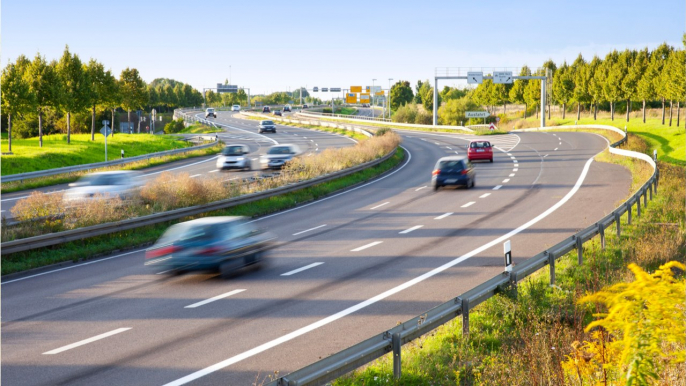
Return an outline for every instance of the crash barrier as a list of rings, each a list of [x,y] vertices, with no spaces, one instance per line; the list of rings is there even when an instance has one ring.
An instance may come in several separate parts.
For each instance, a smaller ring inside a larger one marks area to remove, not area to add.
[[[389,159],[395,154],[395,149],[381,158],[358,165],[357,166],[301,182],[260,192],[248,194],[237,197],[185,208],[114,222],[26,238],[0,243],[1,254],[3,255],[40,248],[83,239],[160,223],[185,217],[227,208],[275,196],[292,192],[346,176],[379,164]]]
[[[550,270],[550,284],[555,285],[555,261],[567,253],[576,250],[578,263],[583,264],[583,244],[597,235],[600,237],[601,247],[605,249],[605,234],[614,223],[618,237],[621,231],[620,218],[626,212],[628,224],[632,223],[632,209],[635,205],[637,217],[641,215],[641,198],[644,208],[657,192],[659,173],[655,160],[644,154],[615,148],[627,140],[626,133],[613,127],[592,125],[594,126],[566,126],[566,128],[579,128],[607,129],[624,134],[623,139],[610,145],[610,153],[637,158],[648,162],[653,168],[654,172],[648,181],[624,203],[599,221],[529,259],[519,264],[466,292],[428,311],[392,328],[321,360],[267,383],[266,386],[287,386],[322,385],[374,360],[388,353],[392,353],[394,378],[398,379],[401,375],[401,346],[431,331],[457,317],[462,315],[462,327],[464,336],[469,333],[469,313],[473,308],[508,287],[516,288],[517,284],[531,274],[548,265]],[[542,128],[546,130],[565,128],[564,126]],[[538,128],[526,131],[543,130]]]
[[[468,132],[473,134],[474,130],[463,126],[435,125],[429,125],[413,124],[390,122],[383,122],[399,127],[405,127],[409,129],[413,128],[430,129],[445,129]],[[365,122],[369,122],[370,120],[361,119],[358,117],[352,118],[351,116],[333,117],[327,117],[326,118],[337,120],[343,120]],[[298,112],[296,115],[314,118],[323,117],[323,115],[309,112],[306,113],[302,112]]]
[[[302,119],[285,118],[276,116],[277,117],[271,117],[270,115],[269,119],[274,121],[281,122],[293,123],[303,125],[316,125],[326,127],[341,129],[351,131],[359,133],[368,137],[375,136],[371,131],[370,133],[370,128],[364,128],[352,125],[341,124],[337,124],[332,122],[318,121],[314,121]],[[264,115],[252,113],[242,112],[242,115],[263,118],[267,119]]]
[[[2,176],[0,179],[4,182],[21,181],[36,178],[82,171],[89,171],[95,169],[112,166],[125,164],[160,157],[179,154],[203,149],[214,146],[217,140],[216,136],[205,136],[206,140],[212,141],[212,143],[196,146],[153,153],[132,157],[114,160],[59,168]]]

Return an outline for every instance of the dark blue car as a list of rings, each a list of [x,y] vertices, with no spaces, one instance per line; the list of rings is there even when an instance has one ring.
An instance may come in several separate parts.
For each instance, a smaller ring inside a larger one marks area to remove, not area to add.
[[[434,191],[443,186],[464,186],[467,188],[473,187],[475,183],[475,172],[471,162],[466,157],[460,156],[451,156],[440,158],[437,162],[432,174],[432,184]]]

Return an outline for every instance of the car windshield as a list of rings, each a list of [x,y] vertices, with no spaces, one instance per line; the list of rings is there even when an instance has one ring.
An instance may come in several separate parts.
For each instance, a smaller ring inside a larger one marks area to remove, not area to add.
[[[204,224],[182,223],[181,224],[177,224],[169,228],[163,235],[157,243],[161,245],[168,244],[174,242],[211,242],[217,235],[219,230],[217,224]]]
[[[273,125],[273,122],[271,121],[266,120],[268,121],[262,121],[262,125]]]
[[[291,153],[291,149],[288,147],[271,147],[273,148],[269,149],[268,154],[289,154]]]
[[[214,109],[207,109],[207,112],[210,113],[214,112]]]
[[[490,143],[488,142],[472,142],[470,145],[471,148],[486,148],[491,147]]]
[[[441,161],[439,164],[438,169],[443,170],[452,170],[461,171],[463,168],[462,162],[458,160],[454,160],[450,161]]]
[[[228,146],[223,149],[222,154],[226,156],[232,156],[243,155],[243,147],[241,146]]]
[[[125,184],[125,178],[121,176],[109,174],[95,174],[86,176],[79,180],[78,185],[87,186],[93,186],[116,185],[120,185]]]

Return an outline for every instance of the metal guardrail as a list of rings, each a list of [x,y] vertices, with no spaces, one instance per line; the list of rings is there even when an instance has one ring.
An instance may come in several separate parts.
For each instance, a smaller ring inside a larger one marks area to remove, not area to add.
[[[369,128],[364,128],[352,125],[346,124],[337,124],[332,122],[318,121],[311,121],[302,119],[298,119],[278,117],[274,117],[270,116],[269,119],[274,121],[283,122],[302,124],[312,125],[316,125],[347,130],[359,133],[371,138],[374,134],[369,131]],[[243,115],[255,117],[265,117],[258,113],[252,113],[242,112]]]
[[[72,166],[32,172],[2,176],[0,178],[2,182],[22,181],[29,179],[68,173],[91,170],[99,168],[125,164],[128,163],[160,157],[178,154],[203,149],[216,145],[216,137],[211,137],[213,143],[202,145],[170,150],[138,156],[109,161]]]
[[[507,285],[515,287],[521,280],[547,265],[550,267],[550,283],[555,284],[555,263],[557,259],[576,249],[579,264],[583,264],[583,244],[597,235],[600,236],[601,246],[605,249],[605,232],[615,223],[617,236],[621,233],[620,217],[627,212],[629,225],[632,220],[632,209],[635,205],[637,215],[641,216],[641,198],[643,198],[643,207],[647,206],[648,196],[651,200],[657,191],[659,172],[655,163],[650,157],[644,154],[613,148],[627,141],[626,134],[623,139],[611,145],[610,152],[641,159],[649,162],[654,169],[654,173],[646,183],[622,205],[595,223],[518,265],[514,266],[511,272],[505,272],[434,308],[401,324],[332,355],[270,382],[266,386],[287,386],[322,385],[378,358],[392,351],[394,375],[397,380],[401,374],[401,346],[431,331],[458,316],[463,317],[463,334],[469,334],[469,314],[471,309],[503,290]],[[558,129],[561,127],[551,127],[550,129]]]
[[[329,117],[351,119],[366,120],[370,121],[387,122],[391,122],[391,120],[386,118],[379,117],[363,116],[357,115],[353,115],[337,114],[320,112],[308,111],[307,114],[318,115]]]
[[[111,233],[155,224],[212,211],[229,208],[238,205],[294,191],[312,186],[355,173],[366,168],[375,166],[389,159],[395,154],[395,149],[383,157],[343,170],[309,180],[265,191],[200,205],[114,222],[54,233],[4,242],[0,244],[0,253],[4,255],[68,242]]]
[[[406,127],[409,129],[415,128],[428,129],[440,129],[457,130],[464,131],[470,133],[475,132],[469,128],[461,126],[437,125],[436,126],[432,125],[413,124],[393,122],[384,122],[394,126],[401,127]],[[350,116],[343,116],[346,118],[340,117],[328,117],[326,118],[337,120],[344,120],[355,121],[357,120],[362,122],[370,120],[359,119],[356,117],[354,118]],[[310,112],[299,112],[296,114],[308,117],[317,118],[322,116],[317,114],[313,114]]]

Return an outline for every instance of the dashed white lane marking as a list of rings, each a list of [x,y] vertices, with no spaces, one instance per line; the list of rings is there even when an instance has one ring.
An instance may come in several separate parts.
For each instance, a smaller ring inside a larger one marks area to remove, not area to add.
[[[493,190],[497,190],[501,188],[502,186],[503,185],[498,185],[494,187]]]
[[[439,220],[447,217],[453,214],[453,212],[449,212],[434,218],[435,220]]]
[[[398,233],[401,234],[406,234],[418,229],[422,228],[424,226],[422,225],[417,225],[419,226],[415,226],[400,232]]]
[[[510,153],[505,153],[509,156],[512,156],[512,154]]]
[[[481,198],[485,198],[491,195],[491,193],[486,193],[480,196],[478,197]]]
[[[49,351],[43,353],[43,355],[52,355],[56,354],[90,343],[100,340],[105,338],[131,329],[132,328],[127,327],[125,328],[121,328],[110,331],[81,341],[71,344]]]
[[[160,275],[176,270],[176,268],[174,268],[160,272],[159,272],[155,274]]]
[[[314,142],[314,140],[309,140],[312,142]]]
[[[455,154],[459,154],[458,151],[455,151]]]
[[[375,206],[369,209],[371,210],[376,209],[380,207],[384,206],[390,203],[391,202],[387,202],[383,203],[379,205]]]
[[[447,149],[452,150],[452,148],[450,147],[446,147]]]
[[[217,169],[213,170],[212,170],[207,173],[212,173],[220,171]]]
[[[251,160],[257,160],[260,158],[251,158]]]
[[[512,166],[516,168],[519,166],[518,163],[516,163]]]
[[[465,204],[460,207],[464,208],[468,207],[474,204],[476,202],[469,202]]]
[[[502,182],[502,183],[506,183],[510,181],[509,177],[508,179],[504,179]]]
[[[514,168],[513,171],[513,172],[517,172],[518,170],[518,168]]]
[[[436,145],[440,145],[440,143],[436,142],[435,143]]]
[[[280,275],[281,276],[289,276],[306,270],[323,264],[325,263],[321,262],[317,262],[306,266],[302,267],[298,269],[293,270]]]
[[[415,191],[418,191],[426,188],[429,186],[423,186],[421,187],[416,189]]]
[[[351,252],[356,252],[361,251],[368,248],[375,246],[382,243],[382,241],[376,241],[365,245],[351,250]]]
[[[245,291],[245,289],[238,289],[207,299],[190,305],[183,307],[186,308],[196,308],[209,303],[228,297],[241,292]]]
[[[515,159],[517,158],[514,156],[510,156],[510,158],[514,160]]]
[[[514,177],[515,175],[515,173],[512,173],[508,176],[510,177]]]
[[[548,156],[548,154],[546,154],[543,156],[544,158]]]
[[[557,151],[558,149],[559,148],[555,148],[554,151]]]
[[[193,178],[201,176],[201,174],[198,174],[190,176],[190,178]]]
[[[312,228],[302,231],[298,232],[293,234],[293,236],[299,235],[307,232],[321,228],[327,226],[327,224],[325,224]]]

